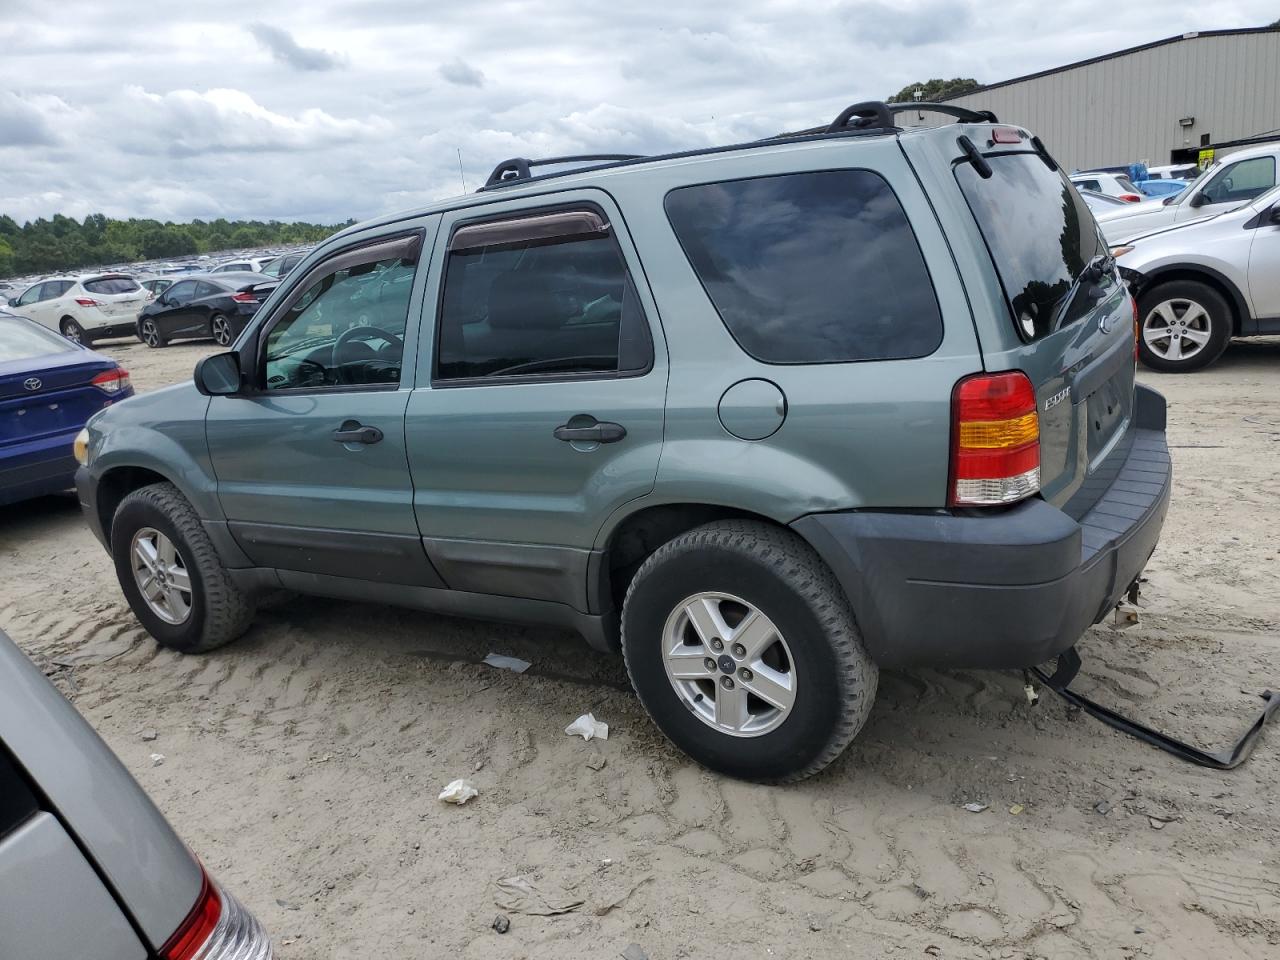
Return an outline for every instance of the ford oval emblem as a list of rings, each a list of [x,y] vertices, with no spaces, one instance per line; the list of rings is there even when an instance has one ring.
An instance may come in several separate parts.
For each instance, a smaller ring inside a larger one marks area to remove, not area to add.
[[[25,380],[23,384],[26,390],[31,391],[38,391],[42,386],[42,381],[36,377],[30,377]]]

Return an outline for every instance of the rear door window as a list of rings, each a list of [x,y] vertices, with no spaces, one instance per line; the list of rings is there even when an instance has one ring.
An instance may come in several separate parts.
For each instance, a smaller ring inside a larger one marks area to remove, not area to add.
[[[987,157],[993,175],[984,180],[970,163],[959,163],[954,173],[987,245],[1019,331],[1028,339],[1041,338],[1083,317],[1097,304],[1075,282],[1085,267],[1108,249],[1085,202],[1061,173],[1050,169],[1036,153],[1004,153]]]
[[[534,377],[547,378],[615,376],[645,372],[652,364],[652,346],[646,319],[621,252],[604,219],[591,211],[571,211],[463,227],[454,234],[448,257],[441,309],[436,376],[438,381]]]
[[[939,306],[920,248],[903,209],[887,182],[877,174],[863,169],[788,174],[690,186],[671,190],[664,202],[669,221],[689,261],[728,330],[746,352],[765,363],[800,364],[915,358],[930,354],[941,344],[943,329]]]

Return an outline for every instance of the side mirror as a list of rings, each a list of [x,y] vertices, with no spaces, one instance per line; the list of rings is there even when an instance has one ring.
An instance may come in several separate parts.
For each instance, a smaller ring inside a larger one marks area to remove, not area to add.
[[[13,297],[8,299],[8,305],[12,307],[16,307],[19,305],[17,297]]]
[[[1203,206],[1210,202],[1209,198],[1203,190],[1190,198],[1189,202],[1189,206],[1196,208]]]
[[[1269,222],[1273,224],[1280,225],[1280,204],[1272,207],[1269,213],[1268,218]]]
[[[194,373],[194,383],[199,393],[208,396],[224,396],[237,394],[241,387],[242,376],[238,354],[233,351],[211,355],[202,359],[197,363]]]

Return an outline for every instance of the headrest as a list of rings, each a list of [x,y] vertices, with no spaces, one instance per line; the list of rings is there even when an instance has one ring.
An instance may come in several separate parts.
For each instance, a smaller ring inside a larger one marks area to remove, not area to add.
[[[491,283],[488,300],[488,324],[493,329],[559,330],[566,319],[545,276],[528,273],[511,272],[497,275]]]

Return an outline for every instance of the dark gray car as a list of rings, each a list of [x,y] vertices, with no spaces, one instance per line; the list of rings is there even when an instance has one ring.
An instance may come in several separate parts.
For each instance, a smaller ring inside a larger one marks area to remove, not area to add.
[[[253,916],[216,884],[111,751],[47,679],[0,630],[0,959],[18,960],[270,960],[271,943]]]

